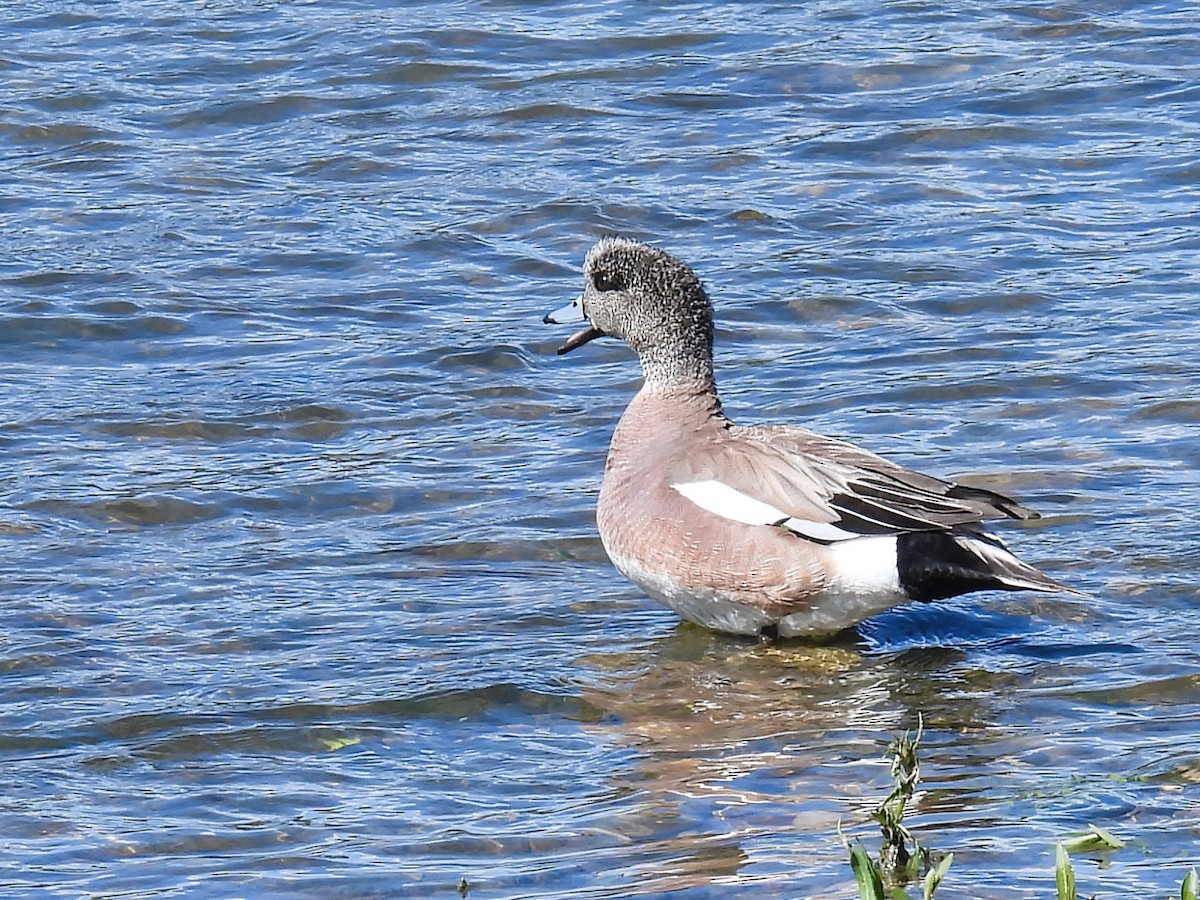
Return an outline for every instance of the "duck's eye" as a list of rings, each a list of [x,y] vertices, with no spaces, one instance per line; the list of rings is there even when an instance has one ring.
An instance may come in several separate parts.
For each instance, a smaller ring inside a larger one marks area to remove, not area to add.
[[[602,292],[607,292],[621,289],[621,285],[618,280],[613,276],[603,272],[597,272],[594,276],[593,283],[597,291]]]

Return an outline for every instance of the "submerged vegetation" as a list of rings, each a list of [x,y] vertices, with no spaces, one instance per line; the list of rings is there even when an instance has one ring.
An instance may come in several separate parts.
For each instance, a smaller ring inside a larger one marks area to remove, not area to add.
[[[947,876],[953,861],[953,853],[940,854],[921,845],[903,821],[920,777],[919,745],[923,732],[923,722],[919,721],[915,736],[906,732],[892,741],[888,749],[893,787],[871,816],[879,824],[883,839],[878,856],[873,858],[860,840],[847,845],[861,900],[914,900],[909,888],[919,883],[921,900],[930,900]],[[1070,854],[1120,850],[1126,843],[1102,827],[1090,825],[1087,833],[1062,839],[1056,846],[1055,879],[1057,900],[1079,900]],[[1186,874],[1180,889],[1179,900],[1200,900],[1200,875],[1194,865]]]

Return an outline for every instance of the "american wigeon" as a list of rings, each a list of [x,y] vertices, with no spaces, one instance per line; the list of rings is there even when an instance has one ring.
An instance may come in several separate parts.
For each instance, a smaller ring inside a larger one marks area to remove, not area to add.
[[[1059,591],[1070,590],[1017,558],[979,524],[987,520],[1036,518],[1037,513],[1000,494],[943,480],[906,469],[851,444],[792,426],[737,426],[724,415],[714,381],[712,305],[700,281],[686,265],[664,251],[626,239],[607,238],[595,244],[584,263],[585,289],[578,299],[545,317],[545,323],[587,322],[557,350],[561,355],[604,335],[623,339],[639,356],[645,382],[620,419],[611,443],[596,511],[602,543],[618,571],[689,620],[719,631],[767,636],[824,635],[840,631],[893,606],[912,600],[934,600],[985,589]]]

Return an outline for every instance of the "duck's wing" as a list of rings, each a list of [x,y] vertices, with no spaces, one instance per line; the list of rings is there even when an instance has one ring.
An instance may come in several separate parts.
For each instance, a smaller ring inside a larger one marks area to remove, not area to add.
[[[948,530],[995,519],[1035,519],[1039,514],[1000,494],[947,481],[904,468],[856,446],[796,427],[728,427],[699,453],[679,459],[670,474],[671,487],[708,511],[750,524],[774,524],[816,541],[833,542],[862,536]]]

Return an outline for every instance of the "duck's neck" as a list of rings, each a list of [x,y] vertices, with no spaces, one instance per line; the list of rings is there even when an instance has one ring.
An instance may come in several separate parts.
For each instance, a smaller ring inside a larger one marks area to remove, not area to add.
[[[639,356],[646,389],[694,393],[711,393],[715,398],[716,390],[713,366],[712,347],[710,342],[698,341],[695,347],[679,347],[658,345],[642,349]]]
[[[653,405],[665,403],[673,416],[695,417],[699,419],[723,418],[723,413],[713,374],[711,358],[689,360],[696,365],[686,365],[677,357],[667,365],[657,366],[643,358],[642,363],[644,382],[638,398]]]

